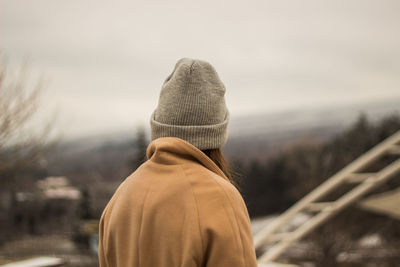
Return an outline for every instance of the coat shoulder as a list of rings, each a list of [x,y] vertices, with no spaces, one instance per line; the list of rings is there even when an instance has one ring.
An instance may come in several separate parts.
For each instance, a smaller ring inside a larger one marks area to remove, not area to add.
[[[189,164],[185,164],[181,165],[184,173],[189,180],[192,187],[198,188],[209,189],[205,191],[209,194],[224,196],[229,195],[233,197],[237,201],[242,201],[242,197],[240,193],[236,187],[229,181],[225,178],[221,176],[201,165],[194,163]]]
[[[213,217],[208,214],[217,211],[222,211],[227,217],[225,218],[232,221],[236,221],[237,214],[243,215],[248,221],[248,213],[247,208],[242,196],[236,187],[229,181],[223,177],[198,164],[188,164],[186,165],[181,165],[184,173],[190,185],[193,195],[196,200],[200,214],[200,220],[207,220]]]
[[[256,266],[255,254],[252,237],[250,222],[247,209],[243,199],[240,193],[228,180],[209,170],[200,166],[190,166],[184,165],[183,168],[186,175],[186,179],[189,180],[194,197],[196,201],[199,221],[200,233],[204,251],[209,251],[208,260],[209,264],[215,266]]]

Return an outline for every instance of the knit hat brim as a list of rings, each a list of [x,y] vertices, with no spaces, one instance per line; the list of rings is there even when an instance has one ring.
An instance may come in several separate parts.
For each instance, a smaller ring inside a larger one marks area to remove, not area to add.
[[[187,141],[201,150],[210,149],[220,148],[226,143],[228,134],[227,128],[229,119],[229,112],[230,111],[226,110],[226,115],[224,120],[222,123],[210,125],[172,125],[161,123],[155,120],[156,110],[151,115],[150,123],[152,131],[151,132],[151,140],[153,140],[162,137],[177,137]]]

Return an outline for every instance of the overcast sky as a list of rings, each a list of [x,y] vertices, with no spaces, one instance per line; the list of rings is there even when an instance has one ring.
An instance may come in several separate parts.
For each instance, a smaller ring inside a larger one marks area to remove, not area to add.
[[[45,77],[46,87],[41,110],[42,118],[58,110],[58,127],[70,138],[99,133],[114,132],[130,129],[139,124],[148,125],[149,116],[156,106],[162,83],[180,57],[189,57],[203,59],[214,65],[227,88],[226,100],[233,117],[258,113],[342,105],[400,98],[400,2],[396,0],[388,1],[381,0],[283,1],[250,0],[244,1],[174,1],[28,0],[0,0],[0,49],[7,58],[13,68],[18,68],[27,57],[34,73]]]

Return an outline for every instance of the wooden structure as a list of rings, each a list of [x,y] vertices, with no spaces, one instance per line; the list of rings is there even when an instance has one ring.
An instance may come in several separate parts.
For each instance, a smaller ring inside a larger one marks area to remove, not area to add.
[[[396,173],[400,172],[400,158],[397,159],[377,172],[371,173],[360,172],[373,163],[382,156],[389,153],[400,157],[400,130],[385,140],[355,160],[319,186],[261,230],[254,236],[254,240],[256,249],[269,245],[269,249],[257,259],[260,264],[271,264],[289,247],[310,232],[325,222],[341,210],[360,199],[365,194],[375,188],[383,182],[393,177]],[[352,184],[352,189],[335,200],[328,202],[320,202],[319,200],[326,196],[339,186],[345,183]],[[295,229],[290,231],[284,231],[285,226],[289,224],[299,213],[305,213],[309,214],[309,219]]]
[[[400,188],[386,192],[372,196],[362,200],[359,204],[360,207],[369,211],[372,212],[389,216],[396,219],[400,220]]]

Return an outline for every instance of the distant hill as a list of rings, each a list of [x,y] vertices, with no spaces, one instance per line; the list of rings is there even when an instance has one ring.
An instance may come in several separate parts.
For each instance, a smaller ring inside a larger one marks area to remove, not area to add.
[[[354,122],[361,114],[365,114],[370,120],[375,121],[386,115],[394,113],[400,113],[400,99],[387,101],[350,105],[336,106],[313,109],[293,110],[276,113],[259,114],[243,117],[232,118],[229,127],[229,139],[223,151],[232,159],[243,161],[254,159],[262,161],[286,146],[298,142],[316,142],[323,141],[331,137],[340,132]]]
[[[297,142],[321,142],[335,135],[353,122],[363,113],[373,120],[377,120],[383,116],[391,113],[400,112],[400,100],[389,101],[338,107],[328,107],[317,109],[294,110],[275,113],[259,114],[243,117],[232,117],[228,127],[229,134],[228,143],[222,148],[229,159],[245,162],[255,159],[263,161],[285,147]],[[53,175],[68,175],[73,177],[82,172],[91,172],[94,180],[101,179],[119,179],[133,171],[128,164],[128,160],[135,152],[134,141],[136,132],[125,132],[87,137],[62,143],[49,161],[50,171]],[[91,180],[89,176],[84,179]]]

